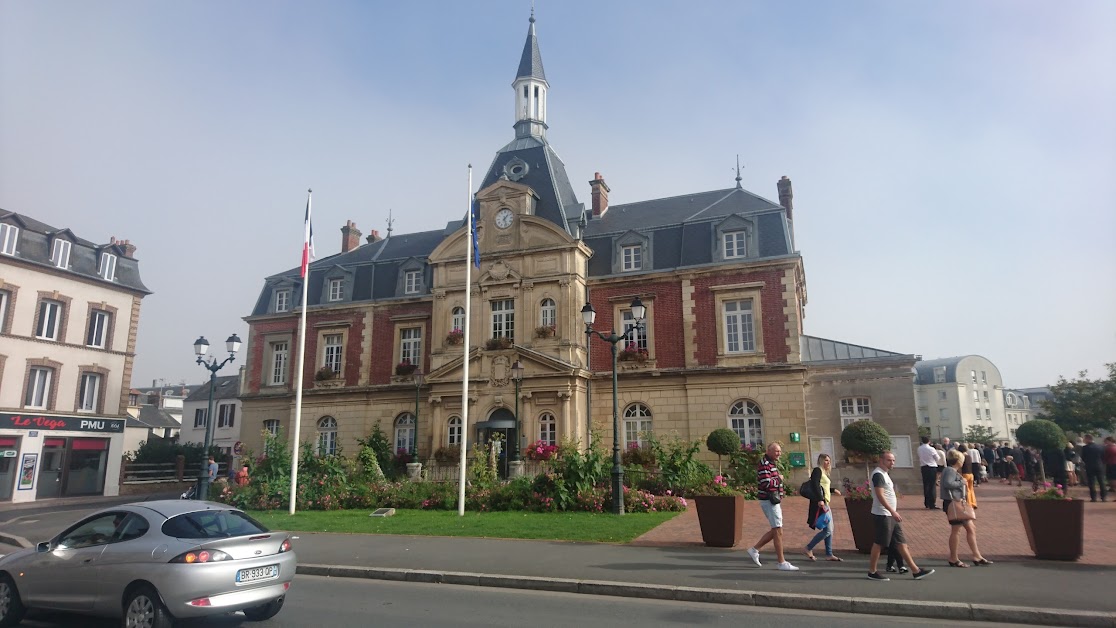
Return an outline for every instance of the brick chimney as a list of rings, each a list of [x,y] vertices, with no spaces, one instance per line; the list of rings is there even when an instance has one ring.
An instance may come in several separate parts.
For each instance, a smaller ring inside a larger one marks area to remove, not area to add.
[[[592,212],[594,217],[600,217],[604,215],[608,208],[608,194],[610,190],[599,172],[596,172],[593,180],[589,181],[591,188]]]
[[[793,200],[792,184],[790,179],[784,175],[777,183],[780,204],[786,209],[788,219],[793,220]]]
[[[381,241],[382,238],[377,230],[371,230],[369,235],[367,236],[366,240],[369,244]]]
[[[341,252],[344,253],[359,247],[359,241],[362,234],[361,233],[354,222],[347,220],[346,225],[341,228],[342,237]]]
[[[122,245],[124,250],[124,256],[130,259],[134,259],[134,254],[137,248],[137,247],[128,240],[123,240],[118,243]]]

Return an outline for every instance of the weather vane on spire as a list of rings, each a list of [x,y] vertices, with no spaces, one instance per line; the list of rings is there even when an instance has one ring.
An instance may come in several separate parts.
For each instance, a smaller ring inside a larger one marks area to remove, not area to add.
[[[392,211],[389,207],[389,215],[387,221],[387,237],[390,238],[393,228],[394,219],[392,217]]]

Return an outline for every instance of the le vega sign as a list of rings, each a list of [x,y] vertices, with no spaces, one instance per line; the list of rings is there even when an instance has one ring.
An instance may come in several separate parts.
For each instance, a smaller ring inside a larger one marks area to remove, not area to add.
[[[39,414],[22,414],[0,413],[0,429],[42,430],[51,431],[66,431],[110,433],[123,433],[125,425],[125,421],[121,419],[111,419],[90,417],[45,415]]]

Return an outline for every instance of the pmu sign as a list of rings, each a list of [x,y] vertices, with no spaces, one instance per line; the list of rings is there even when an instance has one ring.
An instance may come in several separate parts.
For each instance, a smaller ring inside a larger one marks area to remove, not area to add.
[[[51,431],[67,431],[109,433],[123,433],[125,425],[125,421],[121,419],[112,419],[76,416],[59,416],[53,415],[0,413],[0,429],[42,430]]]

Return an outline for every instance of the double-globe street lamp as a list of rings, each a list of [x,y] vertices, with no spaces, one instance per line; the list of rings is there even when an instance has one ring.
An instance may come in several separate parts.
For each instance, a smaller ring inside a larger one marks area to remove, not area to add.
[[[414,427],[412,437],[411,462],[418,462],[417,450],[420,400],[420,390],[424,383],[424,375],[421,370],[416,370],[413,374],[413,380],[415,387],[415,406]]]
[[[217,372],[224,366],[235,359],[235,355],[241,344],[240,338],[235,333],[226,339],[226,347],[229,355],[225,360],[218,362],[216,356],[207,362],[205,356],[209,348],[209,343],[203,336],[194,342],[194,349],[197,357],[196,363],[204,366],[210,373],[209,391],[205,430],[204,448],[202,456],[202,471],[199,481],[197,496],[199,500],[207,500],[210,482],[208,463],[209,452],[212,446],[213,432],[213,406]]]
[[[611,510],[613,514],[624,515],[623,488],[623,472],[621,460],[620,436],[617,383],[617,344],[630,339],[635,336],[642,327],[646,311],[645,307],[637,295],[630,306],[635,323],[621,335],[617,335],[614,329],[607,335],[593,329],[596,313],[591,304],[587,302],[581,311],[583,320],[586,326],[587,350],[591,350],[587,339],[593,335],[611,344],[612,362],[613,437],[614,435],[611,496],[612,500]]]
[[[522,424],[520,420],[520,409],[519,405],[520,401],[520,386],[524,373],[524,367],[518,358],[512,365],[511,370],[511,376],[515,383],[515,419],[516,423],[515,442],[510,444],[513,446],[511,460],[518,462],[520,459],[520,441],[522,438]]]

